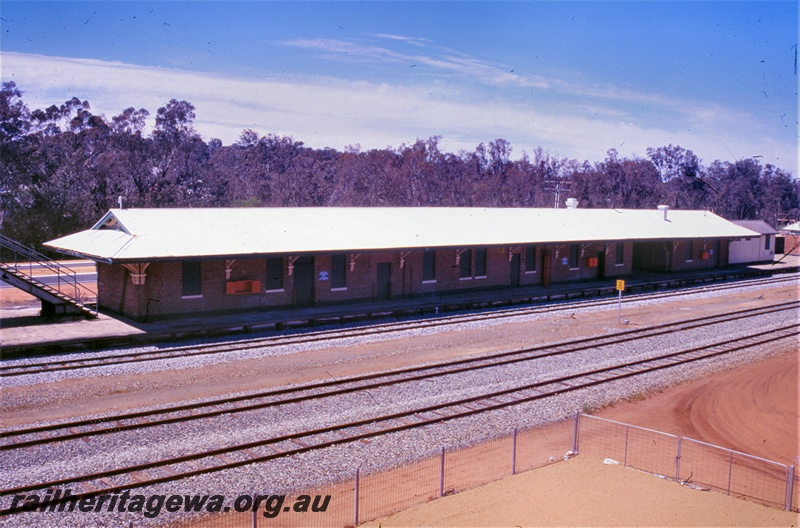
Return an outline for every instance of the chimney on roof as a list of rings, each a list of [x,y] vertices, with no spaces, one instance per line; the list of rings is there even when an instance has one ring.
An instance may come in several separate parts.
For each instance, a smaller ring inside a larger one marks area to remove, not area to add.
[[[575,198],[568,198],[565,202],[567,210],[568,209],[577,209],[579,201]]]
[[[658,210],[663,212],[663,217],[664,221],[668,221],[668,214],[669,206],[667,205],[658,205],[657,208]]]

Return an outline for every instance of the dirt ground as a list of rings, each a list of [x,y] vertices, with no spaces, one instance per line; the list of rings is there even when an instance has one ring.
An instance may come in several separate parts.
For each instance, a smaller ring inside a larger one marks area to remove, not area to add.
[[[681,385],[638,401],[620,403],[594,414],[610,419],[700,440],[789,465],[800,465],[798,446],[798,360],[799,353],[796,347],[794,351],[770,359]]]
[[[701,491],[618,465],[604,465],[602,460],[579,456],[573,459],[530,471],[451,496],[436,500],[365,524],[372,527],[431,526],[798,526],[799,514],[782,511],[714,492]],[[764,361],[677,386],[649,397],[619,404],[596,413],[603,417],[697,439],[789,464],[798,464],[798,354],[796,350]]]
[[[604,465],[603,461],[579,457],[561,462],[415,507],[392,516],[366,523],[362,526],[390,528],[395,527],[595,526],[797,526],[798,514],[777,510],[717,493],[699,491],[618,465]]]

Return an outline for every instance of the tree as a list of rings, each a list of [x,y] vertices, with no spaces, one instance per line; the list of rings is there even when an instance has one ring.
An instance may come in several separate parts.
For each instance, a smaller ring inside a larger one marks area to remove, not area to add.
[[[704,177],[704,170],[699,159],[691,150],[687,150],[679,146],[670,145],[666,147],[661,147],[657,149],[647,148],[647,155],[657,169],[666,188],[665,203],[675,208],[698,209],[709,208],[717,191]]]
[[[709,167],[707,180],[718,192],[713,202],[715,212],[726,218],[734,220],[743,219],[756,219],[760,208],[760,194],[759,182],[762,168],[758,161],[751,159],[742,159],[733,163],[716,161]]]
[[[87,228],[122,195],[127,206],[161,207],[170,206],[420,206],[424,205],[469,206],[552,207],[552,186],[569,182],[569,195],[579,199],[582,207],[652,208],[662,202],[677,208],[710,208],[729,219],[760,218],[774,225],[798,218],[798,181],[779,168],[750,159],[733,162],[716,161],[707,167],[689,150],[674,145],[647,149],[648,158],[624,158],[612,148],[602,162],[555,159],[540,148],[513,161],[511,144],[503,138],[477,145],[472,151],[441,152],[439,135],[398,147],[364,151],[357,144],[339,152],[333,149],[311,149],[290,137],[244,130],[236,143],[225,147],[219,139],[203,140],[194,128],[195,108],[191,103],[173,99],[156,111],[154,131],[144,136],[149,111],[131,107],[109,120],[92,113],[90,104],[77,98],[43,109],[29,110],[14,82],[5,82],[0,91],[0,200],[3,232],[33,246],[61,234]]]
[[[3,82],[0,92],[0,149],[9,146],[13,143],[20,141],[24,138],[30,128],[30,113],[27,107],[22,100],[22,94],[17,88],[15,82],[11,81],[9,82]]]
[[[190,102],[171,99],[168,104],[158,109],[155,121],[155,127],[151,135],[156,181],[150,191],[149,202],[154,203],[158,202],[165,205],[200,205],[207,197],[203,191],[203,168],[209,158],[207,146],[197,133],[193,125],[195,107]]]
[[[793,180],[790,174],[768,163],[763,170],[758,185],[759,189],[758,194],[761,198],[759,218],[776,228],[789,223],[789,219],[797,219],[800,215],[800,201],[798,195],[798,180]]]

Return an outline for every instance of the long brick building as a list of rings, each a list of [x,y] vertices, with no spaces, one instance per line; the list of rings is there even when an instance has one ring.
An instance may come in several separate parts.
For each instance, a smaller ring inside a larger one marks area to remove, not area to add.
[[[651,210],[579,209],[573,201],[566,209],[480,208],[303,208],[113,209],[89,229],[46,243],[49,248],[98,262],[98,305],[103,309],[137,319],[167,315],[331,304],[497,288],[511,288],[628,276],[636,270],[661,271],[701,270],[727,266],[729,240],[754,236],[753,232],[705,211]]]

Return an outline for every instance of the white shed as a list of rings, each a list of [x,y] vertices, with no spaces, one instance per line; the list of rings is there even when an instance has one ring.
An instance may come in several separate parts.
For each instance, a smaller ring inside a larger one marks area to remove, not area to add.
[[[738,240],[732,240],[729,245],[729,264],[772,262],[774,259],[774,241],[778,231],[765,222],[760,220],[736,220],[732,223],[748,229],[760,235]]]

